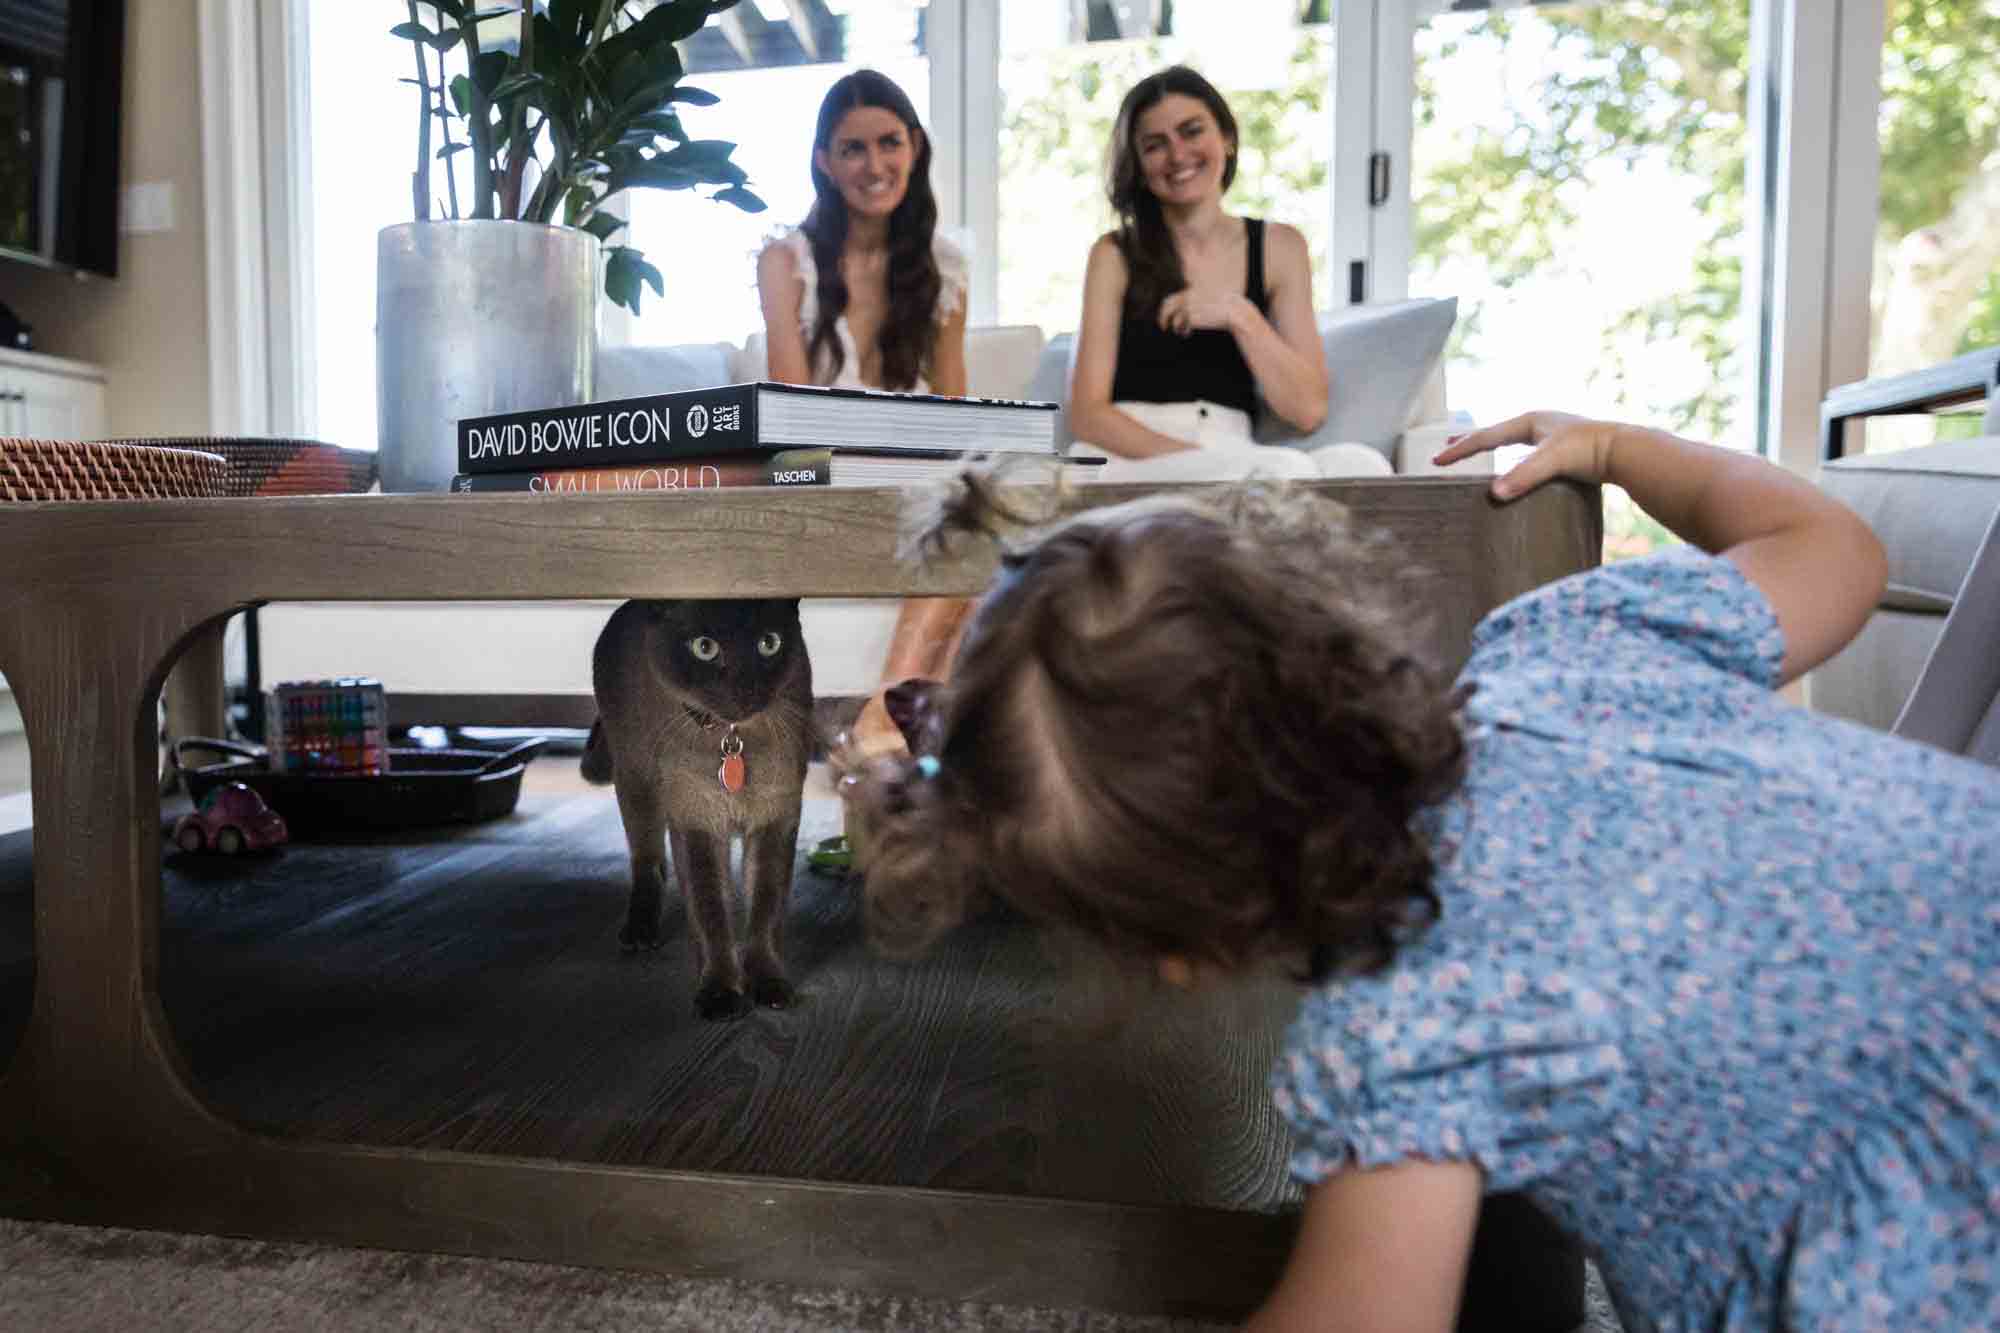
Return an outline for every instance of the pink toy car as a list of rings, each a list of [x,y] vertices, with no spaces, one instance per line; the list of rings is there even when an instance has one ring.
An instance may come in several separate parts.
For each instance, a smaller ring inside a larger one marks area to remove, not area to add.
[[[257,791],[238,781],[215,786],[202,800],[198,809],[182,817],[173,828],[173,841],[182,851],[193,853],[209,850],[232,856],[243,851],[277,847],[288,841],[288,831],[283,817],[269,808]]]

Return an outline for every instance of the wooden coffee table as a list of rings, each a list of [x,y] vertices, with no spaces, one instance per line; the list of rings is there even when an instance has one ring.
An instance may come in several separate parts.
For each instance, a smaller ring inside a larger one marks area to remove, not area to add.
[[[847,1184],[299,1141],[252,1132],[212,1112],[196,1091],[159,999],[161,844],[153,717],[162,682],[182,648],[235,612],[268,600],[495,600],[656,597],[966,595],[980,590],[995,565],[991,549],[969,549],[920,570],[896,559],[904,497],[891,490],[757,490],[686,496],[378,496],[10,506],[0,530],[0,665],[20,704],[33,761],[35,996],[24,1039],[0,1078],[0,1212],[84,1223],[145,1226],[825,1285],[861,1285],[931,1296],[1152,1311],[1242,1311],[1269,1287],[1290,1237],[1291,1220],[1266,1214]],[[1321,484],[1437,577],[1427,615],[1437,652],[1455,666],[1479,617],[1511,596],[1597,563],[1602,533],[1595,490],[1555,485],[1504,508],[1490,503],[1483,479],[1389,479]],[[1092,504],[1124,499],[1148,488],[1095,486]]]

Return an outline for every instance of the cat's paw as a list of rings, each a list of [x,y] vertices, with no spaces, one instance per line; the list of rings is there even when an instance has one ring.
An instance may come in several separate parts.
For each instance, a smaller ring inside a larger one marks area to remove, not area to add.
[[[751,996],[756,1006],[777,1009],[789,1009],[797,1002],[797,992],[793,985],[782,975],[769,975],[756,978],[751,986]]]
[[[695,1013],[702,1019],[708,1021],[729,1021],[743,1017],[751,1008],[751,1001],[742,991],[719,980],[712,980],[703,983],[696,991],[694,999]]]
[[[619,942],[622,950],[627,953],[656,950],[661,946],[662,936],[658,919],[628,918],[619,933]]]

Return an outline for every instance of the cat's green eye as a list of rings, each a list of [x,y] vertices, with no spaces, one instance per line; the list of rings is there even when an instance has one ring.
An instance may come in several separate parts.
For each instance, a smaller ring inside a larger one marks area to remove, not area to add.
[[[689,650],[696,659],[703,662],[711,662],[719,657],[721,650],[720,642],[709,636],[697,636],[688,642]]]
[[[765,631],[758,641],[758,650],[761,655],[768,658],[777,654],[782,647],[783,641],[781,634],[776,630]]]

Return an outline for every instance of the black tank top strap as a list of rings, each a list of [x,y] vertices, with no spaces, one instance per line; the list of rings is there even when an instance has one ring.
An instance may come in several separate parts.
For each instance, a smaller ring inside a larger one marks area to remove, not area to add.
[[[1246,223],[1247,260],[1246,295],[1261,312],[1265,312],[1268,303],[1264,271],[1264,251],[1265,221],[1260,218],[1248,218]]]

